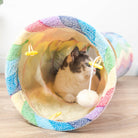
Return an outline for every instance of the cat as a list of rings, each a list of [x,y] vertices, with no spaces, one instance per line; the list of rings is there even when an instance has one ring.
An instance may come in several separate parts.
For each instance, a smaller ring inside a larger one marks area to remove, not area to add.
[[[88,89],[89,85],[89,82],[91,70],[91,66],[89,65],[89,61],[93,60],[87,55],[86,51],[79,51],[79,48],[77,47],[75,47],[69,56],[67,56],[64,60],[62,65],[59,69],[56,75],[54,83],[54,87],[55,93],[59,96],[65,101],[71,103],[77,102],[76,101],[76,97],[79,92],[84,89]],[[98,75],[99,73],[97,74],[100,80],[100,75]]]

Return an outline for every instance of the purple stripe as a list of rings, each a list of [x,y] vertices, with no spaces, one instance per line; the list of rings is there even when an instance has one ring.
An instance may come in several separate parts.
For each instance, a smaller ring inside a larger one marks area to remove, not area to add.
[[[104,107],[96,107],[95,109],[90,112],[90,113],[85,116],[85,118],[87,118],[91,120],[95,120],[99,115],[100,117],[101,112],[103,111]]]
[[[48,26],[55,27],[65,27],[64,24],[63,24],[58,16],[54,16],[52,17],[51,17],[39,20],[43,23],[43,24]]]

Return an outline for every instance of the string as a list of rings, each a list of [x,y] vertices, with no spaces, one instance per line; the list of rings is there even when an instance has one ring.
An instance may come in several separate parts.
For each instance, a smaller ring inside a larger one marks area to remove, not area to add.
[[[30,44],[28,48],[29,50],[30,53]]]
[[[100,58],[100,56],[99,56],[97,57],[96,57],[92,63],[91,70],[90,78],[89,85],[89,90],[88,88],[89,92],[91,90],[91,86],[93,74],[93,71],[94,65],[98,58]]]

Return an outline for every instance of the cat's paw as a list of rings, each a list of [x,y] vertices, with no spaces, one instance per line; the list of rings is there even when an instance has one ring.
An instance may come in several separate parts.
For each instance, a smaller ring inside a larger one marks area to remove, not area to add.
[[[65,101],[70,103],[74,103],[76,101],[76,97],[71,94],[67,94],[64,98]]]

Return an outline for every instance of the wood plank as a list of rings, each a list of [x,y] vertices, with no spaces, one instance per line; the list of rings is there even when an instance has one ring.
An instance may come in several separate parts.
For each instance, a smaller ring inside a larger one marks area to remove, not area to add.
[[[112,138],[116,137],[125,138],[129,137],[133,138],[137,138],[138,136],[138,77],[130,77],[126,76],[119,79],[117,84],[116,91],[109,105],[102,115],[96,120],[90,124],[80,129],[74,131],[68,132],[58,132],[50,130],[47,130],[31,125],[25,121],[15,108],[11,101],[6,89],[5,81],[4,76],[3,74],[0,74],[0,138],[26,138],[24,137],[32,138],[30,137],[37,138],[56,138],[60,137],[67,138],[75,138],[77,137],[82,138],[86,138],[84,137],[90,138],[94,137],[99,138],[103,137],[106,138]]]

